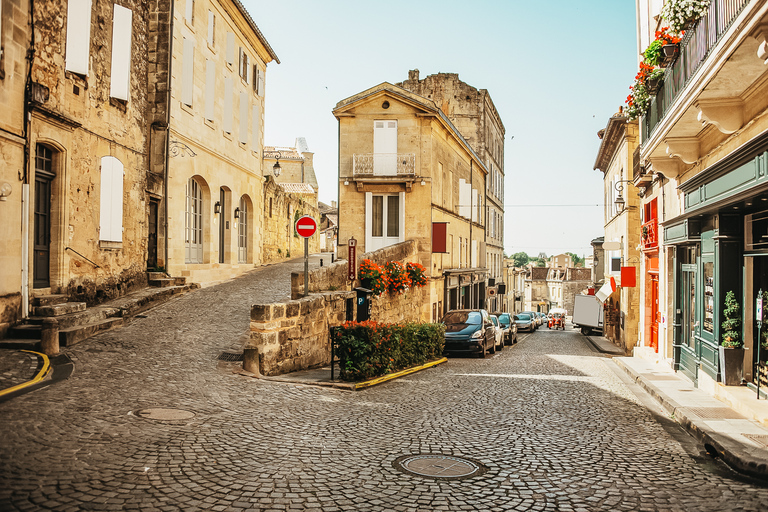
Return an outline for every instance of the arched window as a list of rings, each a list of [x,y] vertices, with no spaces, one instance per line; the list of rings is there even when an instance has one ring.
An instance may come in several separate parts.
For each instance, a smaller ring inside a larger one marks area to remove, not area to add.
[[[194,178],[190,178],[187,184],[186,191],[185,230],[185,263],[203,263],[203,219],[202,215],[203,203],[203,199],[202,189],[198,183]]]
[[[248,202],[246,197],[242,196],[240,200],[239,207],[238,228],[238,263],[247,263],[248,253]]]

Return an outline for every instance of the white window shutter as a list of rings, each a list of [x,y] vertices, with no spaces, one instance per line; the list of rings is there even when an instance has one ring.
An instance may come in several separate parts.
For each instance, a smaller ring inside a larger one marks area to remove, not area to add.
[[[193,103],[194,69],[194,50],[195,40],[188,38],[184,38],[183,43],[182,81],[182,102],[191,107]]]
[[[226,58],[228,65],[233,65],[235,56],[235,38],[234,33],[228,31],[227,36]]]
[[[99,240],[122,242],[123,190],[124,166],[116,157],[106,156],[101,158],[100,211],[100,229]]]
[[[89,71],[90,37],[91,23],[91,0],[69,0],[67,8],[66,56],[65,69],[69,71],[87,76]]]
[[[223,128],[226,133],[232,133],[233,117],[233,81],[232,77],[226,77],[225,80],[224,101]]]
[[[370,247],[372,246],[372,217],[373,213],[372,206],[372,192],[365,192],[365,246],[363,252],[370,251]]]
[[[247,143],[248,139],[248,96],[245,91],[241,91],[239,97],[240,95],[239,114],[239,141],[242,143]]]
[[[131,52],[132,36],[132,11],[119,5],[115,4],[113,14],[112,52],[111,73],[110,96],[128,102],[130,90]]]
[[[405,192],[399,192],[399,222],[400,226],[399,233],[399,242],[405,242]]]
[[[260,128],[261,120],[260,105],[253,105],[252,134],[252,150],[258,153],[260,145]]]
[[[265,76],[265,72],[260,70],[259,74],[258,83],[258,89],[257,94],[260,96],[264,96],[265,93],[264,88]]]
[[[215,15],[212,11],[208,11],[208,33],[207,38],[208,44],[212,47],[214,46],[215,26]]]
[[[194,0],[186,0],[185,11],[185,17],[187,22],[191,24],[193,24],[194,18]]]
[[[216,79],[215,70],[215,61],[211,60],[206,60],[206,74],[205,97],[205,118],[210,121],[213,121],[214,117],[215,93],[215,83]]]

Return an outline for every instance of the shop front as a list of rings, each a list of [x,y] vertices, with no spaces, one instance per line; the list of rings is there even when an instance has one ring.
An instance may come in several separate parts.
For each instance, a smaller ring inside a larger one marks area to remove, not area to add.
[[[443,301],[447,306],[445,312],[456,309],[480,309],[485,307],[486,295],[487,269],[481,268],[469,268],[467,269],[450,269],[444,271],[445,284]]]
[[[755,314],[755,300],[759,290],[768,290],[768,134],[764,135],[762,145],[751,144],[742,151],[732,154],[679,187],[684,196],[684,214],[664,224],[664,242],[674,253],[673,351],[675,368],[698,384],[703,377],[723,382],[719,357],[725,297],[730,290],[734,293],[742,312],[742,338],[744,342],[744,380],[756,383],[758,338]]]

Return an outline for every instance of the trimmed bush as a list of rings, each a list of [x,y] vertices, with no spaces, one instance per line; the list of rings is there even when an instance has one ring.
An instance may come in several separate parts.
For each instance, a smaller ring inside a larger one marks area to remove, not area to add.
[[[369,321],[363,322],[347,322],[341,326],[332,328],[331,334],[339,363],[341,379],[347,381],[360,381],[380,376],[407,368],[420,365],[440,357],[443,351],[445,327],[441,324],[421,323],[385,324]]]

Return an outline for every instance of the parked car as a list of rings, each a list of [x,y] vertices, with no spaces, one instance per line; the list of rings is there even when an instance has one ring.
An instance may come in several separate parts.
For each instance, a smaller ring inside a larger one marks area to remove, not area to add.
[[[494,326],[496,334],[496,349],[500,351],[503,350],[505,344],[504,337],[504,330],[499,321],[498,317],[495,315],[490,315],[490,318]]]
[[[548,319],[546,314],[542,312],[538,312],[537,314],[539,317],[541,321],[541,325],[543,325],[547,324]]]
[[[541,319],[539,317],[536,312],[530,311],[525,311],[522,313],[529,315],[534,325],[534,329],[536,329],[541,325],[542,325]]]
[[[524,331],[527,332],[534,332],[536,328],[536,324],[534,319],[531,313],[524,312],[518,314],[514,316],[518,332]]]
[[[510,345],[517,342],[517,325],[514,321],[513,315],[509,313],[498,313],[499,322],[504,330],[504,339],[506,344]]]
[[[483,309],[464,310],[451,310],[443,316],[442,321],[446,328],[444,354],[477,354],[483,359],[487,352],[495,353],[496,347],[496,329],[487,311]]]

